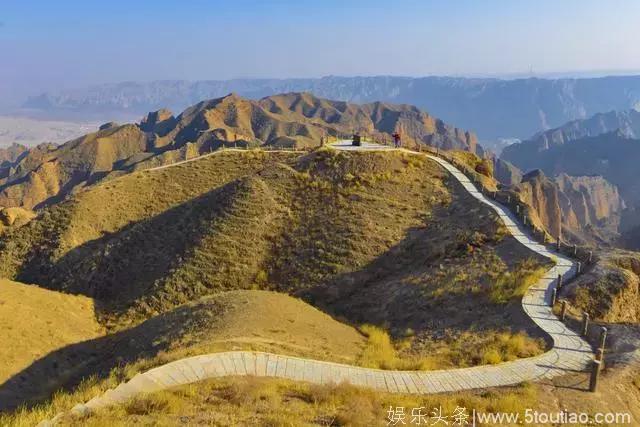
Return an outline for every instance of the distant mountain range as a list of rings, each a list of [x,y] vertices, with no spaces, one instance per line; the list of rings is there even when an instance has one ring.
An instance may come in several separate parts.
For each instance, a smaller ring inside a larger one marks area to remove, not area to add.
[[[618,76],[595,78],[577,78],[545,79],[533,78],[509,80],[482,78],[426,77],[418,78],[381,76],[371,77],[337,77],[332,76],[315,79],[246,79],[219,81],[157,81],[145,83],[130,82],[104,85],[53,93],[46,93],[30,98],[23,106],[49,115],[95,117],[131,115],[140,116],[149,111],[165,108],[181,110],[203,99],[211,99],[235,92],[242,96],[255,99],[279,93],[308,91],[320,97],[359,103],[377,101],[410,104],[429,111],[447,122],[478,133],[481,141],[496,142],[500,138],[527,138],[540,131],[560,126],[569,121],[589,117],[597,113],[619,110],[640,109],[640,76]]]
[[[586,119],[571,121],[559,127],[538,133],[521,145],[515,145],[505,148],[503,157],[508,158],[516,151],[521,158],[519,162],[526,162],[525,158],[538,152],[544,151],[582,138],[600,135],[617,131],[622,135],[628,138],[640,139],[640,112],[632,110],[614,111],[596,114]]]

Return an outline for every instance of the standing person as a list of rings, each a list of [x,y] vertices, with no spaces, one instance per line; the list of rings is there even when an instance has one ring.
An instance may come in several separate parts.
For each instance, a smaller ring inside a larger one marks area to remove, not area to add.
[[[399,132],[395,132],[392,136],[394,140],[394,144],[395,148],[399,148],[401,145],[401,136]]]

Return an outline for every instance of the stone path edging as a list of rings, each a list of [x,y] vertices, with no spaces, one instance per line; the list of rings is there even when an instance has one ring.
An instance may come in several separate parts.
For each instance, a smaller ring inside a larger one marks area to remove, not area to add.
[[[577,267],[575,262],[560,254],[553,252],[530,237],[511,212],[495,202],[486,198],[462,172],[441,158],[425,154],[430,159],[438,163],[454,177],[470,195],[490,207],[498,214],[513,237],[529,249],[556,261],[556,265],[548,271],[542,279],[527,290],[522,300],[524,312],[552,339],[553,345],[549,351],[539,356],[492,365],[432,371],[389,371],[261,352],[239,351],[216,353],[185,358],[151,369],[84,403],[79,403],[70,410],[73,415],[84,415],[94,410],[124,402],[142,393],[150,393],[181,385],[218,377],[245,375],[280,378],[322,384],[347,382],[357,386],[369,387],[382,392],[423,394],[447,392],[512,385],[528,381],[547,379],[572,372],[585,370],[593,359],[592,348],[585,340],[569,328],[554,315],[549,304],[552,289],[558,275],[562,275],[565,282],[574,277]],[[350,143],[342,141],[334,145],[335,149],[356,150],[388,150],[392,148],[369,144],[353,148]],[[53,425],[65,415],[61,413],[52,419],[41,422],[40,427]]]

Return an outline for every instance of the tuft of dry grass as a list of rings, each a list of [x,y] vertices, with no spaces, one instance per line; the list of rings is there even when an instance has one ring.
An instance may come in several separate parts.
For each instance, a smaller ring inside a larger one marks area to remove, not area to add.
[[[399,359],[397,355],[397,351],[394,346],[388,333],[381,328],[371,325],[364,325],[360,327],[361,332],[367,337],[367,342],[358,363],[365,367],[387,369],[394,369],[398,365]]]
[[[178,412],[184,408],[182,396],[190,396],[188,389],[179,389],[175,392],[161,391],[155,393],[139,395],[128,401],[123,406],[123,410],[130,415],[142,415],[169,414]]]
[[[548,268],[532,258],[518,262],[518,263],[513,271],[504,272],[496,277],[490,288],[489,297],[492,302],[498,304],[504,304],[513,299],[520,298],[525,294],[528,288],[538,282],[545,274]]]

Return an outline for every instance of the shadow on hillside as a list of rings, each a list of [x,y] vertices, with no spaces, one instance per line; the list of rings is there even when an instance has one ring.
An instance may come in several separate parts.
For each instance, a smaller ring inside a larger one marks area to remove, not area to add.
[[[168,276],[179,267],[190,251],[197,247],[210,230],[216,226],[215,222],[231,207],[237,194],[247,190],[245,181],[237,180],[188,201],[151,218],[129,224],[115,232],[73,248],[53,264],[47,263],[47,252],[31,258],[24,264],[16,279],[28,283],[37,283],[47,288],[80,294],[95,298],[99,314],[126,309],[132,302],[149,293],[155,284]]]
[[[481,252],[488,247],[512,270],[521,259],[533,258],[543,263],[547,260],[526,248],[509,235],[497,243],[488,242],[478,245],[469,237],[475,231],[486,231],[489,222],[484,219],[490,208],[478,204],[472,196],[461,190],[455,191],[450,206],[434,208],[430,224],[408,230],[404,239],[368,264],[357,270],[339,275],[320,285],[297,292],[298,296],[329,313],[354,325],[375,324],[389,329],[394,335],[401,336],[409,329],[415,332],[425,332],[438,339],[446,334],[455,335],[465,332],[483,332],[510,327],[547,340],[548,336],[525,314],[519,300],[505,304],[495,304],[489,298],[489,269],[483,270]],[[472,278],[461,285],[437,276],[445,267],[453,267],[454,271]],[[437,291],[433,286],[439,282],[442,289]],[[481,279],[472,284],[475,273]]]
[[[24,404],[30,406],[50,398],[53,393],[61,389],[71,390],[85,378],[94,375],[99,379],[107,378],[112,369],[141,359],[153,357],[189,333],[203,315],[198,312],[206,309],[208,316],[214,306],[204,302],[177,309],[150,319],[133,328],[102,337],[67,346],[46,355],[0,385],[0,411],[7,411]]]

